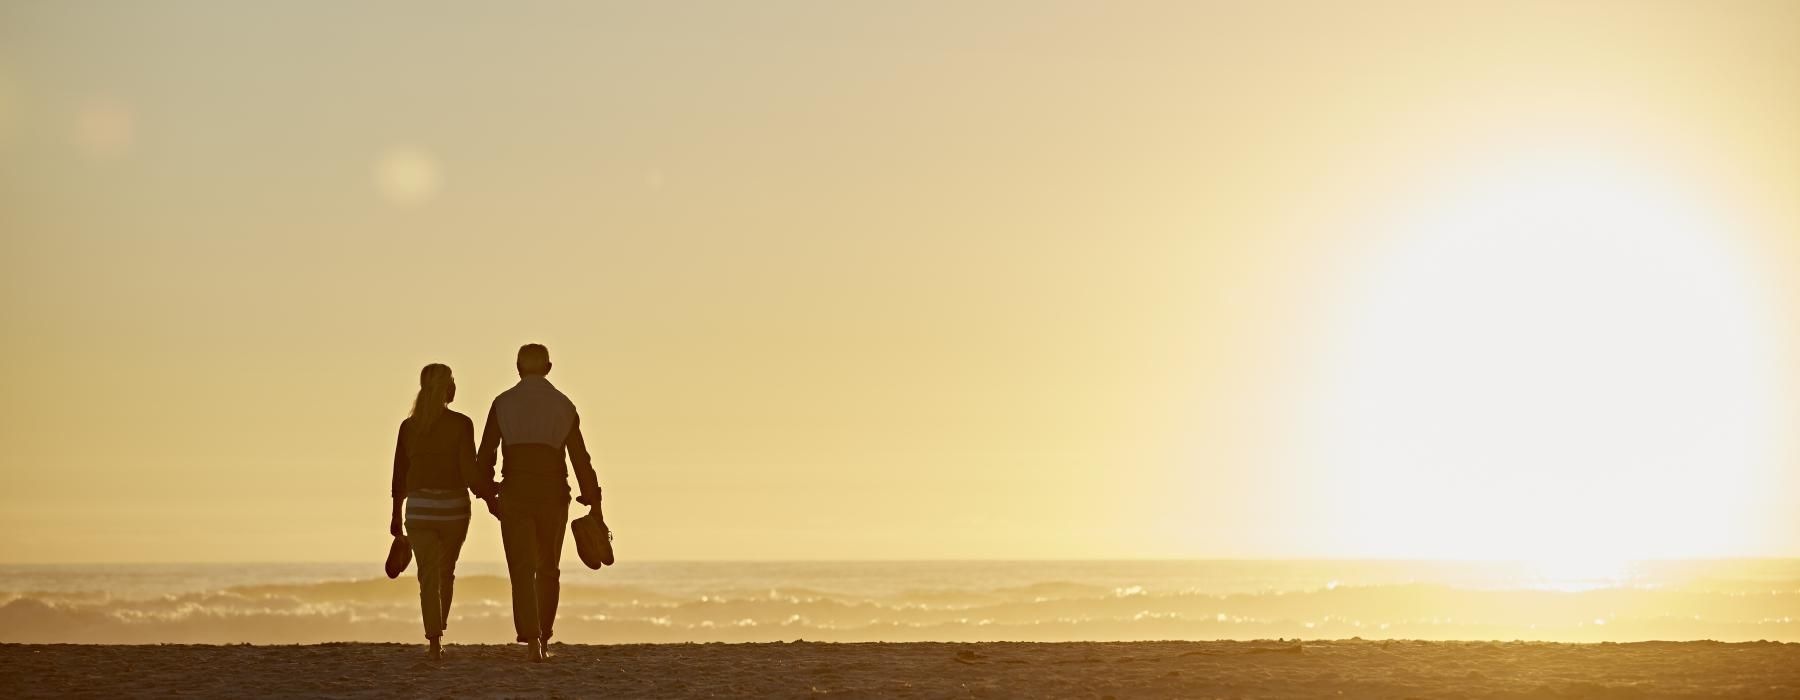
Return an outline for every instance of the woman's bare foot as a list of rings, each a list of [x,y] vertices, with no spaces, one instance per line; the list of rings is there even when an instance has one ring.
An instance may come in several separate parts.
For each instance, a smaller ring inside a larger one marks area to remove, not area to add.
[[[433,638],[429,640],[429,656],[434,661],[438,661],[442,659],[442,651],[439,639]]]
[[[541,640],[532,640],[527,642],[528,650],[528,655],[531,661],[536,662],[543,662],[546,657],[545,651]]]

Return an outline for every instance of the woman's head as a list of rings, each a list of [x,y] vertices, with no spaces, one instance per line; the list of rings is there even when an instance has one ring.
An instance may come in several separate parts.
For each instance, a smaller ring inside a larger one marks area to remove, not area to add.
[[[412,414],[416,425],[421,428],[429,426],[445,411],[447,404],[454,400],[456,388],[451,370],[447,365],[435,363],[424,366],[420,373],[420,388],[414,403]]]

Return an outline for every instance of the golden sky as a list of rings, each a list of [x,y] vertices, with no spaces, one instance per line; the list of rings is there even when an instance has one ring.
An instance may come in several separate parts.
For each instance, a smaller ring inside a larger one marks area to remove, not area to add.
[[[1800,554],[1800,478],[1794,452],[1800,224],[1800,2],[1086,2],[456,3],[8,3],[0,6],[0,286],[0,561],[371,560],[385,547],[390,443],[426,362],[451,364],[462,391],[453,407],[481,420],[525,341],[549,345],[558,383],[580,406],[623,557],[643,559],[1058,558],[1343,556],[1565,558]],[[497,526],[478,519],[464,558],[498,560]]]

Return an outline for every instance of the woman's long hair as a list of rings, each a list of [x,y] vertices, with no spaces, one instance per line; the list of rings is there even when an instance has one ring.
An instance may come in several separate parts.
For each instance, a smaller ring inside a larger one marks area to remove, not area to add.
[[[420,388],[415,400],[411,414],[412,421],[411,428],[415,433],[422,434],[430,429],[437,419],[447,410],[446,406],[454,398],[455,386],[451,370],[447,365],[434,363],[425,366],[420,372]]]

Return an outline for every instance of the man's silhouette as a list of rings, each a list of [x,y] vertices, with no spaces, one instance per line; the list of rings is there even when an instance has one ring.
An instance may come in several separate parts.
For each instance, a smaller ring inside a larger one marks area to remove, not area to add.
[[[499,519],[509,574],[517,640],[529,644],[532,660],[543,661],[553,629],[559,596],[560,556],[567,526],[570,494],[564,457],[566,451],[581,491],[578,501],[592,508],[599,504],[601,491],[580,431],[578,414],[572,402],[545,378],[552,367],[546,347],[531,343],[518,349],[517,366],[521,381],[495,399],[489,411],[476,462],[491,481],[498,452],[504,456],[501,482],[487,494],[490,508]]]

